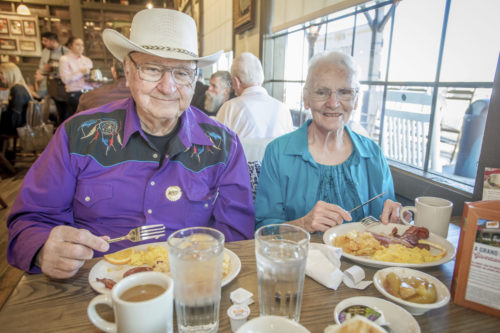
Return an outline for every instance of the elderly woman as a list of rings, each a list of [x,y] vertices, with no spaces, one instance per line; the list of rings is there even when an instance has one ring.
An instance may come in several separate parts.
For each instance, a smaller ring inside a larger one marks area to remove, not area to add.
[[[278,138],[268,145],[263,161],[255,203],[256,227],[273,223],[288,223],[302,227],[310,232],[326,230],[345,221],[358,221],[365,216],[371,215],[378,216],[385,223],[398,221],[400,204],[393,201],[394,197],[393,180],[387,163],[378,145],[373,141],[350,130],[346,125],[353,111],[357,106],[359,85],[357,68],[352,57],[336,52],[328,52],[317,55],[311,60],[303,92],[304,106],[312,111],[312,119],[296,131]],[[387,191],[384,196],[357,210],[353,211],[351,216],[348,211],[374,196]]]
[[[91,59],[83,55],[84,49],[84,44],[82,39],[77,37],[70,37],[66,45],[70,49],[69,53],[62,56],[59,61],[59,72],[61,79],[65,84],[66,90],[68,94],[68,107],[64,115],[60,115],[60,123],[72,115],[76,112],[79,103],[79,99],[82,94],[88,90],[93,89],[93,85],[87,81],[88,75],[93,66]]]
[[[20,70],[14,63],[9,62],[0,64],[0,81],[9,87],[9,100],[7,108],[1,115],[0,132],[2,134],[16,135],[16,128],[24,126],[26,123],[26,115],[28,104],[32,97],[27,86]]]

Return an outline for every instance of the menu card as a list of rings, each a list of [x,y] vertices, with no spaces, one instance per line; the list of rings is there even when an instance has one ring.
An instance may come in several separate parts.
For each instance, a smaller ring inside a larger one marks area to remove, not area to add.
[[[483,193],[482,200],[500,200],[500,168],[485,168],[484,177],[483,189]]]
[[[463,215],[459,245],[457,251],[455,266],[451,287],[451,292],[453,299],[456,304],[492,315],[500,317],[500,200],[465,203]]]

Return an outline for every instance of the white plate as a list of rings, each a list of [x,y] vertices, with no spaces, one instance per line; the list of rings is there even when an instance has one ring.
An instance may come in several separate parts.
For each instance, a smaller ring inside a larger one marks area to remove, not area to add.
[[[407,311],[401,307],[393,303],[380,298],[359,296],[361,297],[354,297],[343,300],[336,305],[334,312],[334,319],[337,324],[340,324],[338,317],[341,311],[350,306],[359,305],[364,305],[372,308],[382,313],[386,323],[394,332],[417,333],[421,332],[419,325],[413,316]]]
[[[443,258],[437,261],[419,264],[409,263],[398,263],[379,261],[371,259],[367,256],[358,256],[344,252],[342,255],[351,260],[358,263],[373,267],[380,268],[392,266],[399,267],[409,267],[420,268],[436,266],[443,264],[451,260],[455,257],[455,248],[449,241],[438,235],[430,233],[427,241],[429,241],[440,245],[447,251]],[[399,235],[405,232],[410,226],[406,225],[389,223],[385,225],[381,223],[373,224],[368,227],[364,226],[361,222],[356,222],[354,223],[347,223],[336,226],[329,229],[324,233],[323,238],[324,244],[333,245],[333,241],[336,237],[355,230],[362,232],[369,230],[370,231],[378,233],[390,234],[393,228],[397,227]],[[432,248],[431,249],[431,254],[437,254],[442,251]]]
[[[117,282],[121,280],[124,273],[131,268],[135,267],[137,266],[123,265],[114,265],[102,259],[93,266],[89,274],[88,280],[92,288],[99,293],[106,294],[110,293],[110,289],[105,288],[103,283],[96,281],[97,278],[108,278]],[[221,280],[221,287],[223,287],[229,283],[239,274],[241,267],[241,262],[239,258],[235,253],[228,249],[224,249],[224,253],[228,255],[230,259],[230,264],[229,273]],[[146,251],[149,245],[150,246],[160,245],[167,248],[166,242],[159,242],[155,243],[151,243],[139,245],[134,247],[136,251]]]
[[[376,272],[373,278],[373,282],[377,290],[388,299],[399,304],[406,309],[413,315],[420,315],[432,309],[436,309],[444,306],[449,303],[450,297],[449,289],[440,281],[433,276],[417,270],[400,267],[389,267],[384,269],[383,269]],[[390,272],[393,272],[400,277],[411,277],[411,276],[423,278],[435,286],[437,294],[437,301],[430,304],[422,304],[409,302],[394,296],[387,292],[383,286],[384,279]]]
[[[294,321],[284,317],[274,316],[269,315],[267,316],[262,316],[254,318],[245,323],[238,329],[237,329],[236,333],[280,333],[284,332],[291,333],[310,333],[310,331],[300,324]]]

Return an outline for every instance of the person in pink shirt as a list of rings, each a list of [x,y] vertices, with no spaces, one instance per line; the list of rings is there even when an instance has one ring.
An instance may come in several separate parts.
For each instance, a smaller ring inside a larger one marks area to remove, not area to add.
[[[66,45],[71,51],[67,54],[62,56],[59,61],[59,71],[61,80],[65,83],[66,90],[68,93],[68,107],[61,122],[74,114],[78,106],[80,96],[85,92],[93,88],[92,84],[88,81],[88,75],[93,66],[91,59],[83,55],[84,49],[84,44],[82,39],[77,37],[70,37]]]

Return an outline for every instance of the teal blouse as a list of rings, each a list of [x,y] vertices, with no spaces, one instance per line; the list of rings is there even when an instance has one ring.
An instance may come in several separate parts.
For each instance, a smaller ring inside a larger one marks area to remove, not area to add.
[[[395,200],[393,181],[388,164],[380,148],[375,142],[368,138],[353,132],[347,126],[345,128],[353,143],[353,151],[352,158],[343,163],[344,175],[342,179],[334,178],[325,182],[321,166],[315,162],[308,148],[307,129],[311,122],[310,120],[297,130],[273,140],[267,147],[263,160],[255,202],[256,228],[266,224],[281,223],[297,219],[307,215],[321,197],[321,186],[328,187],[335,190],[337,194],[331,200],[339,200],[340,196],[342,201],[337,201],[342,208],[349,210],[355,207],[357,203],[365,202],[370,198],[387,190],[383,197],[375,200],[359,209],[353,217],[354,222],[365,216],[372,215],[377,217],[381,214],[385,200],[390,199]],[[323,198],[328,197],[325,193]],[[320,185],[322,180],[324,185]]]

